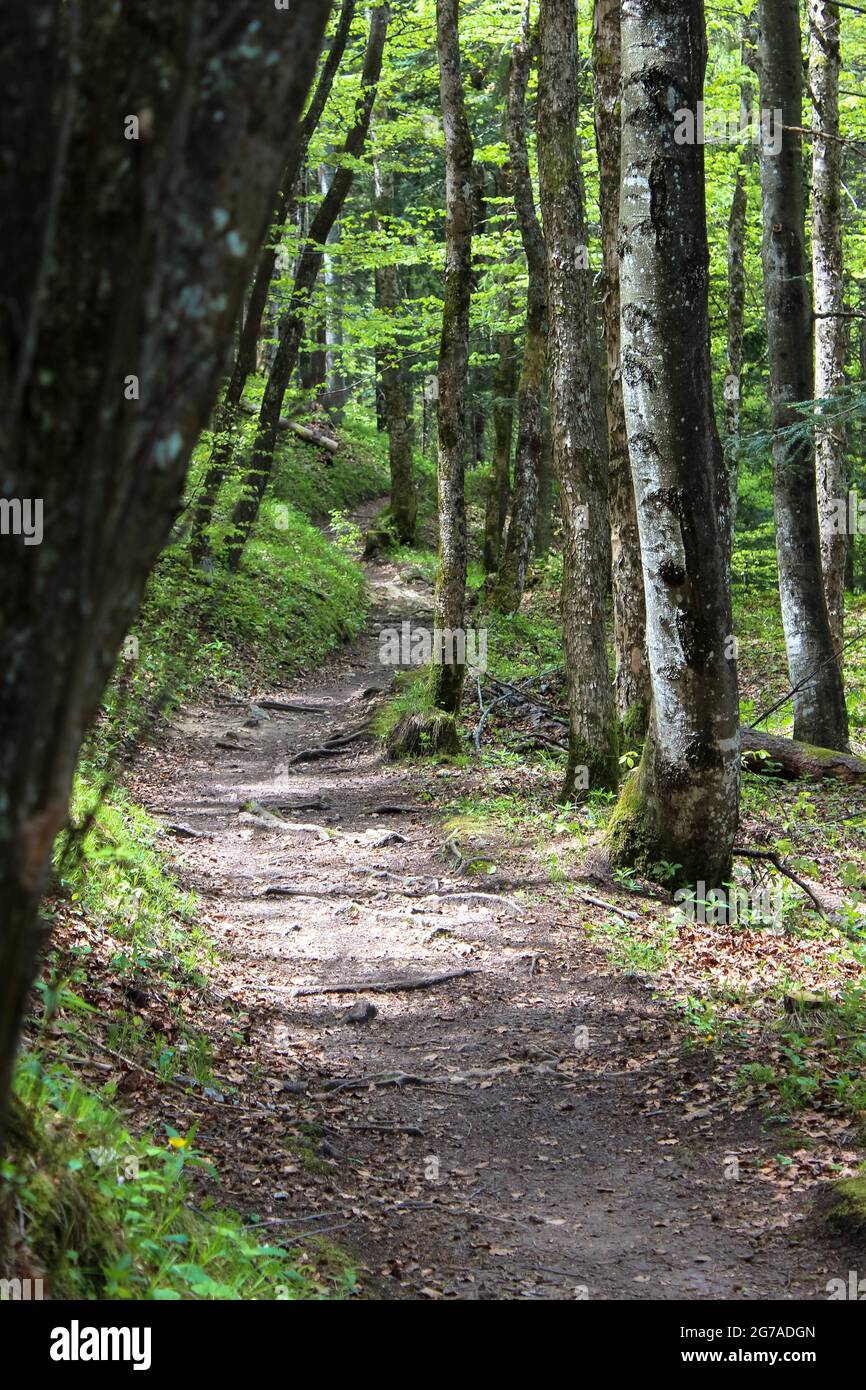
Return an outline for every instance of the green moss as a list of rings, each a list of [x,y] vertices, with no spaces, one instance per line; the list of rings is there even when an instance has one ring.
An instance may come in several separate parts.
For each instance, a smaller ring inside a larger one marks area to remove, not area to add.
[[[394,727],[387,740],[388,753],[394,760],[407,757],[436,755],[455,756],[461,752],[460,733],[454,716],[439,709],[404,714]]]
[[[642,872],[647,872],[662,856],[656,823],[640,786],[640,768],[636,768],[628,777],[622,786],[619,797],[608,824],[605,840],[612,865],[638,868]]]
[[[827,1202],[825,1218],[831,1229],[845,1235],[861,1239],[866,1238],[866,1176],[837,1181],[831,1189],[831,1195]]]
[[[640,751],[645,740],[648,724],[648,710],[645,703],[635,703],[629,707],[622,719],[620,725],[620,745],[622,749]]]
[[[619,748],[616,728],[610,728],[606,748],[601,749],[579,740],[570,739],[569,757],[562,797],[567,800],[587,799],[591,792],[617,790],[619,783]]]

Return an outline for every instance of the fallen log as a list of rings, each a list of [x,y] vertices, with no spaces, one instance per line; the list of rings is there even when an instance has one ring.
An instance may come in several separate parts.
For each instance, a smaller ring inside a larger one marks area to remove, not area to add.
[[[278,429],[285,431],[290,430],[299,438],[306,442],[325,448],[332,453],[339,452],[339,442],[333,438],[312,427],[302,425],[286,417],[281,417],[278,421]],[[252,415],[258,414],[257,408],[249,402],[242,402],[240,408],[245,414]]]
[[[333,454],[339,451],[339,444],[337,440],[309,427],[303,426],[292,421],[281,419],[279,423],[281,429],[289,429],[299,438],[305,442],[324,448]]]
[[[741,743],[744,765],[748,771],[790,780],[834,778],[850,782],[866,780],[866,761],[852,754],[817,747],[755,729],[742,728]]]

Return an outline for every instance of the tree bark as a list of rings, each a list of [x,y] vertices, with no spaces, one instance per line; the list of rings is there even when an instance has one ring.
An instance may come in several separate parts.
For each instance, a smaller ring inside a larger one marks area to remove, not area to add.
[[[506,130],[512,174],[516,216],[527,264],[528,279],[525,336],[517,399],[518,428],[514,468],[514,491],[491,602],[501,612],[515,612],[520,606],[533,547],[539,506],[540,475],[543,450],[543,396],[546,365],[547,313],[547,273],[544,237],[536,211],[528,156],[526,126],[526,95],[535,45],[529,36],[529,8],[525,12],[523,36],[512,51],[507,92]]]
[[[65,823],[74,766],[147,579],[178,511],[190,452],[213,404],[246,285],[268,225],[286,156],[287,133],[296,132],[329,13],[323,0],[294,0],[290,13],[241,0],[227,14],[221,0],[147,0],[110,9],[32,0],[25,6],[7,7],[0,23],[0,74],[4,96],[4,150],[0,178],[5,255],[0,263],[2,436],[0,475],[4,495],[40,499],[45,522],[41,545],[9,536],[0,549],[0,613],[4,658],[0,711],[0,1121],[6,1108],[20,1024],[45,930],[37,917],[55,836]]]
[[[841,200],[843,146],[839,137],[839,79],[841,58],[839,6],[824,0],[809,0],[809,66],[813,111],[812,172],[812,267],[816,318],[814,329],[815,353],[814,397],[821,400],[833,397],[843,383],[846,346],[846,322],[844,318],[844,277]],[[816,432],[816,473],[823,581],[833,644],[841,667],[844,636],[844,602],[845,574],[849,537],[836,524],[838,502],[847,497],[845,428],[843,422],[832,422]]]
[[[405,346],[398,324],[403,305],[397,264],[391,262],[376,268],[375,275],[377,306],[392,321],[388,341],[378,346],[379,378],[382,396],[383,418],[388,435],[390,478],[390,516],[400,541],[405,544],[414,543],[417,513],[417,497],[413,466],[412,390],[404,359]],[[374,172],[374,210],[377,228],[384,231],[394,209],[393,175],[383,172],[378,163]]]
[[[472,237],[474,212],[473,145],[466,115],[460,67],[458,0],[437,0],[437,43],[440,96],[445,137],[446,255],[443,314],[438,363],[438,467],[439,566],[434,605],[434,639],[442,643],[442,659],[431,668],[431,691],[434,704],[449,715],[458,713],[460,706],[466,667],[448,649],[445,634],[463,629],[467,562],[465,497],[466,419],[466,383],[468,367]]]
[[[344,386],[342,370],[343,325],[341,302],[341,277],[335,267],[335,258],[331,250],[326,249],[323,261],[324,311],[324,390],[322,394],[322,403],[331,420],[338,426],[342,421],[344,414]],[[341,232],[340,218],[338,214],[326,240],[326,248],[332,248],[339,244]],[[333,175],[324,164],[318,171],[320,190],[323,196],[327,195]]]
[[[790,678],[794,690],[794,738],[821,746],[848,749],[848,722],[841,673],[835,653],[823,585],[813,449],[808,436],[791,437],[780,432],[797,422],[794,404],[812,399],[813,381],[812,320],[805,251],[805,205],[801,135],[803,78],[798,0],[760,0],[758,54],[761,110],[783,112],[779,154],[769,139],[761,142],[764,287],[769,345],[770,397],[773,432],[774,503],[781,606]]]
[[[753,145],[749,134],[744,139],[739,151],[727,234],[728,303],[726,357],[726,375],[723,394],[725,429],[725,461],[728,480],[726,517],[723,530],[727,563],[731,560],[737,509],[740,441],[740,419],[743,366],[746,287],[745,266],[748,178],[753,162]],[[740,128],[750,132],[753,115],[753,96],[750,82],[746,81],[741,85],[740,102]],[[747,17],[744,21],[746,32],[742,46],[743,63],[747,62],[752,49],[751,20]]]
[[[813,747],[783,737],[767,734],[760,730],[743,728],[741,732],[741,745],[744,765],[750,772],[792,780],[808,778],[815,780],[830,778],[852,782],[866,780],[866,761],[847,753]]]
[[[623,744],[626,748],[640,747],[646,734],[650,702],[649,675],[645,656],[646,615],[637,518],[626,433],[621,374],[619,258],[617,246],[621,165],[620,150],[621,80],[620,0],[595,0],[593,34],[593,65],[595,89],[595,130],[599,169],[599,192],[604,279],[603,300],[604,335],[607,353],[607,422],[612,585],[614,617],[615,697]]]
[[[290,303],[280,322],[278,347],[262,399],[254,443],[242,495],[232,513],[232,532],[226,545],[229,569],[238,569],[246,542],[255,523],[271,475],[279,421],[286,390],[297,360],[310,301],[324,258],[327,238],[341,210],[354,178],[354,163],[363,151],[375,101],[390,13],[390,6],[385,2],[371,10],[369,32],[353,126],[346,138],[341,153],[349,159],[337,168],[326,196],[316,212],[298,261]]]
[[[573,0],[542,0],[540,15],[540,59],[538,137],[541,202],[547,255],[548,317],[548,372],[554,469],[559,486],[563,533],[563,628],[570,717],[569,756],[564,793],[615,788],[618,782],[618,743],[613,694],[608,669],[605,624],[607,580],[607,492],[593,412],[591,343],[592,331],[583,194],[576,137],[578,123],[576,17]]]
[[[720,885],[729,877],[738,815],[739,783],[739,731],[736,668],[733,660],[730,591],[724,556],[721,515],[726,483],[712,400],[708,295],[709,274],[703,145],[676,143],[674,113],[684,108],[695,112],[703,93],[706,47],[703,0],[682,0],[676,8],[659,0],[622,0],[622,186],[620,219],[623,393],[643,564],[652,701],[649,728],[640,765],[625,785],[608,829],[612,861],[636,866],[652,878],[669,874],[674,882]]]
[[[339,20],[312,97],[290,151],[282,181],[274,229],[260,253],[229,380],[213,426],[213,443],[207,470],[192,513],[190,549],[194,560],[201,563],[208,551],[207,532],[218,496],[234,453],[239,407],[248,377],[255,371],[257,348],[278,252],[279,232],[292,215],[297,178],[312,136],[324,111],[348,38],[355,11],[355,0],[342,0]]]
[[[506,331],[497,334],[497,363],[494,376],[492,417],[494,439],[492,465],[486,499],[484,548],[483,555],[485,571],[489,576],[495,573],[499,560],[508,511],[511,488],[511,458],[514,417],[514,392],[516,379],[515,343],[512,333]]]
[[[542,402],[542,441],[538,472],[538,500],[535,525],[534,542],[535,554],[537,558],[545,558],[551,547],[553,523],[553,484],[552,445],[549,408],[546,402],[546,392]]]

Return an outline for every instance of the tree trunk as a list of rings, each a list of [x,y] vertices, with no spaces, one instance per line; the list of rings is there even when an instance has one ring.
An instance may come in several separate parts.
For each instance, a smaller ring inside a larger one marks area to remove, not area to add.
[[[0,713],[0,1126],[6,1109],[20,1024],[45,929],[37,917],[56,834],[64,826],[74,766],[145,584],[179,508],[189,456],[214,402],[245,288],[271,216],[290,133],[295,132],[315,67],[329,8],[322,0],[295,0],[289,13],[242,0],[227,14],[221,0],[145,0],[111,9],[33,0],[4,12],[0,64],[4,102],[4,158],[0,163],[4,256],[0,265],[2,315],[0,476],[5,495],[40,499],[45,543],[9,537],[0,550],[0,617],[4,657]]]
[[[303,118],[284,172],[274,228],[259,256],[230,377],[214,423],[214,438],[207,470],[191,516],[191,553],[197,562],[203,560],[208,550],[207,532],[216,502],[234,452],[239,406],[248,377],[255,371],[257,349],[278,253],[279,233],[293,214],[295,186],[309,143],[324,110],[346,45],[355,10],[355,0],[342,0],[339,20],[308,109]]]
[[[615,697],[624,748],[641,747],[646,732],[650,702],[649,675],[645,657],[646,615],[637,518],[626,433],[621,374],[619,258],[617,249],[620,185],[621,47],[620,30],[620,0],[596,0],[593,31],[593,66],[595,85],[595,129],[599,168],[599,192],[604,279],[603,302],[604,331],[607,354],[607,428],[609,467],[609,505],[613,606],[614,613]]]
[[[508,331],[497,334],[497,364],[494,378],[493,423],[494,443],[492,465],[486,500],[484,548],[483,556],[485,572],[491,576],[497,568],[508,511],[511,486],[511,457],[514,415],[514,392],[516,377],[515,344],[513,335]]]
[[[726,355],[726,375],[723,394],[725,427],[725,462],[728,481],[726,514],[723,529],[727,564],[731,561],[736,520],[740,441],[740,408],[742,386],[746,287],[745,266],[748,176],[753,162],[753,145],[750,137],[753,114],[752,85],[747,81],[742,84],[740,96],[740,129],[747,132],[739,151],[727,235],[728,303]],[[741,48],[745,63],[751,50],[751,21],[747,18],[744,22],[747,33]]]
[[[764,287],[769,345],[770,397],[773,430],[774,503],[781,604],[790,679],[794,694],[794,738],[821,746],[848,749],[848,722],[841,673],[834,650],[822,575],[813,448],[807,436],[792,438],[780,433],[798,420],[793,405],[812,399],[813,380],[812,323],[805,252],[805,206],[801,135],[803,78],[798,0],[760,0],[758,56],[761,111],[783,113],[778,155],[770,139],[761,140]]]
[[[399,319],[403,308],[397,265],[393,262],[378,267],[375,272],[377,307],[389,317],[392,325],[387,342],[378,346],[379,373],[384,423],[388,433],[390,477],[390,515],[399,539],[403,544],[412,544],[415,538],[417,499],[412,456],[413,441],[411,384],[404,362],[405,344],[399,329]],[[376,226],[382,232],[394,210],[393,174],[383,172],[377,163],[374,173],[374,206]]]
[[[465,671],[456,651],[448,648],[447,634],[463,630],[467,559],[464,479],[466,450],[466,383],[468,367],[471,262],[474,198],[472,178],[473,146],[466,115],[461,75],[457,0],[437,0],[437,44],[441,104],[445,136],[446,254],[443,314],[438,367],[438,475],[439,567],[434,606],[434,640],[441,644],[441,659],[434,662],[431,678],[431,695],[436,706],[452,716],[459,711]]]
[[[324,307],[324,362],[322,403],[334,424],[339,425],[342,421],[344,413],[344,387],[342,375],[343,326],[341,304],[342,294],[340,277],[335,267],[332,251],[326,250],[323,261]],[[327,195],[333,175],[326,166],[320,166],[318,173],[320,190],[323,196]],[[338,215],[326,239],[326,247],[331,248],[339,244],[340,236],[340,219]]]
[[[652,703],[648,733],[640,765],[626,783],[609,826],[608,841],[614,863],[634,865],[651,877],[669,876],[672,882],[720,886],[729,877],[738,815],[739,783],[739,731],[736,669],[732,651],[730,591],[724,556],[721,515],[726,479],[713,410],[708,299],[708,253],[703,145],[675,142],[675,111],[696,109],[702,97],[706,55],[704,0],[684,0],[675,8],[658,0],[622,0],[622,186],[620,222],[623,392],[643,566]]]
[[[290,304],[280,321],[278,346],[262,400],[253,448],[242,494],[232,513],[232,532],[227,545],[228,565],[233,570],[238,568],[246,542],[255,523],[271,474],[282,406],[286,390],[297,360],[310,301],[324,258],[327,238],[341,210],[354,178],[354,162],[359,159],[365,144],[377,91],[390,12],[389,4],[383,3],[371,10],[369,32],[353,126],[345,140],[341,153],[349,159],[336,170],[328,192],[314,217],[298,261]]]
[[[809,0],[809,65],[813,110],[812,173],[812,260],[815,309],[815,358],[814,395],[817,400],[831,398],[844,382],[846,335],[841,200],[843,146],[839,137],[840,7],[825,0]],[[845,568],[850,537],[836,523],[838,503],[847,496],[845,427],[840,421],[820,429],[816,435],[816,472],[823,579],[832,639],[841,666],[844,635],[844,604]]]
[[[540,15],[540,58],[538,136],[541,203],[547,252],[548,317],[548,370],[554,469],[559,486],[563,533],[563,577],[562,608],[570,723],[569,756],[563,795],[617,787],[618,780],[618,744],[613,694],[608,668],[605,626],[607,579],[607,492],[593,412],[592,389],[592,329],[583,196],[576,136],[578,123],[576,17],[573,0],[542,0]]]
[[[553,484],[552,445],[549,408],[542,397],[542,441],[538,472],[538,500],[535,525],[534,542],[535,554],[537,558],[544,558],[550,550],[552,538],[553,510]]]
[[[539,505],[540,474],[543,449],[543,395],[546,364],[547,315],[546,256],[543,233],[536,212],[528,157],[526,127],[526,96],[534,48],[529,32],[529,7],[525,12],[523,36],[512,51],[508,82],[506,128],[514,192],[515,210],[527,264],[528,278],[526,320],[523,356],[517,396],[518,429],[514,468],[514,492],[502,548],[496,581],[491,594],[491,604],[502,612],[515,612],[520,606],[534,541]]]

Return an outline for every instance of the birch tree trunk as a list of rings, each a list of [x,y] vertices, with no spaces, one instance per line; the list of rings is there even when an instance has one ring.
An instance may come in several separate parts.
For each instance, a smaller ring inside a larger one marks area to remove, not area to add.
[[[438,474],[439,566],[434,605],[434,642],[441,644],[441,659],[432,665],[431,692],[434,705],[451,716],[459,712],[466,667],[459,659],[455,644],[451,646],[447,635],[463,630],[467,560],[465,496],[466,422],[466,385],[468,369],[472,238],[474,205],[472,140],[466,116],[460,65],[458,0],[437,0],[437,42],[440,94],[445,139],[446,253],[443,315],[438,364]]]
[[[540,192],[547,256],[548,317],[548,372],[554,469],[559,486],[563,532],[563,631],[570,717],[569,757],[564,790],[566,798],[579,791],[615,788],[618,782],[618,741],[612,688],[608,668],[605,626],[607,579],[607,492],[592,402],[592,331],[583,194],[576,137],[578,121],[576,19],[574,0],[542,0],[540,15],[540,63],[538,121]]]
[[[839,137],[839,79],[841,59],[839,6],[824,0],[809,0],[809,67],[813,112],[812,169],[812,259],[815,319],[814,337],[815,351],[814,398],[830,399],[843,383],[846,345],[844,310],[844,275],[841,206],[843,146]],[[836,523],[838,502],[847,497],[845,428],[839,421],[816,432],[816,473],[823,579],[833,644],[840,661],[844,635],[844,579],[849,539]]]
[[[626,748],[640,747],[647,729],[650,693],[646,656],[646,616],[637,519],[626,432],[621,375],[619,256],[617,249],[621,164],[620,152],[621,78],[620,0],[596,0],[593,29],[593,65],[595,89],[595,129],[599,168],[599,192],[604,279],[603,316],[607,363],[607,421],[612,584],[614,616],[615,696],[623,743]]]
[[[520,606],[533,548],[538,511],[543,440],[543,398],[546,363],[547,313],[547,272],[544,239],[534,200],[526,138],[526,96],[534,48],[529,32],[527,7],[522,38],[512,51],[507,92],[506,132],[511,166],[516,216],[527,263],[528,281],[525,335],[517,399],[518,428],[514,468],[514,491],[495,584],[491,593],[491,604],[502,612],[515,612]]]
[[[738,817],[739,747],[737,678],[731,642],[731,608],[721,526],[724,468],[713,410],[709,341],[708,264],[703,145],[675,143],[675,111],[696,110],[703,93],[706,47],[703,0],[682,0],[675,8],[661,0],[622,0],[622,186],[620,219],[623,393],[643,564],[652,701],[649,728],[640,766],[625,785],[610,824],[607,840],[614,863],[635,865],[650,876],[717,887],[728,878]]]
[[[270,220],[289,141],[306,100],[329,10],[321,0],[295,0],[289,13],[242,0],[227,14],[221,0],[146,0],[109,8],[33,0],[3,11],[0,69],[4,99],[4,157],[0,164],[0,204],[5,255],[0,263],[2,317],[0,487],[6,496],[40,499],[45,533],[41,545],[6,537],[0,550],[0,626],[4,658],[0,702],[0,1124],[6,1107],[21,1019],[46,931],[38,916],[55,837],[65,823],[74,766],[146,583],[180,505],[189,456],[214,402],[246,285]]]
[[[803,79],[798,0],[761,0],[759,7],[758,61],[762,112],[782,111],[782,128],[776,143],[764,137],[761,144],[764,291],[768,327],[771,417],[775,434],[773,450],[774,501],[781,607],[793,700],[795,740],[844,751],[848,746],[848,722],[841,674],[833,643],[822,575],[813,447],[807,437],[793,438],[779,433],[798,421],[793,405],[813,398],[812,318],[805,251],[805,203],[801,136]]]

